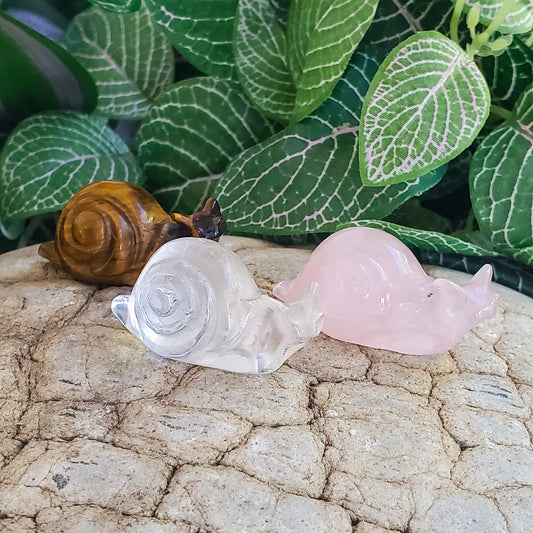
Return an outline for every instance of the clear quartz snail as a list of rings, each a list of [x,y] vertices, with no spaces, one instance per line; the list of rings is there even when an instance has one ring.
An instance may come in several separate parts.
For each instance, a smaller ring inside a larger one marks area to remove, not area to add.
[[[235,254],[217,242],[202,239],[184,238],[166,243],[153,255],[140,275],[130,295],[117,296],[112,303],[112,310],[125,326],[151,350],[165,357],[195,364],[243,373],[268,373],[274,371],[289,357],[320,331],[323,318],[314,306],[314,286],[309,289],[299,300],[288,305],[266,295],[260,291],[247,268]]]

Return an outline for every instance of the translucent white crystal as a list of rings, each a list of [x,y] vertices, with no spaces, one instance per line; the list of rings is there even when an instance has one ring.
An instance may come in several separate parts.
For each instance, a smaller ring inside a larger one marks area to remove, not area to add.
[[[246,373],[265,373],[274,371],[289,357],[320,331],[323,317],[314,304],[316,287],[312,286],[300,300],[290,304],[285,304],[262,293],[257,286],[247,268],[235,254],[217,242],[195,238],[182,238],[168,242],[153,255],[141,273],[130,295],[117,296],[112,303],[112,311],[132,333],[138,337],[149,349],[165,357],[205,366]]]

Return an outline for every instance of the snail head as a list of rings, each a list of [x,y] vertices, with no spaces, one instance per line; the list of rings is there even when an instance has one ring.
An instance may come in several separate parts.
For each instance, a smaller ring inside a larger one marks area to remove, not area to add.
[[[227,225],[221,214],[220,206],[214,198],[209,198],[202,210],[190,215],[183,215],[175,212],[171,216],[174,221],[184,225],[193,237],[199,237],[213,240],[217,240],[227,231]]]

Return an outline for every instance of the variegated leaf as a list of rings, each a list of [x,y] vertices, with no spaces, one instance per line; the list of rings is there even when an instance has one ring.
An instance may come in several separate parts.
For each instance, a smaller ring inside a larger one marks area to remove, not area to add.
[[[149,10],[154,20],[161,26],[176,49],[191,63],[202,72],[223,78],[230,78],[234,76],[234,63],[232,46],[234,19],[239,0],[145,0],[145,4]]]
[[[338,229],[354,226],[372,227],[383,230],[393,235],[404,242],[408,246],[415,247],[426,250],[432,250],[436,252],[461,254],[468,256],[497,256],[499,254],[493,250],[488,249],[460,238],[434,231],[412,228],[381,220],[360,220],[349,224],[342,225]]]
[[[256,144],[277,131],[275,124],[260,114],[247,99],[237,83],[208,77],[202,77],[183,81],[173,86],[159,97],[150,113],[141,126],[138,136],[139,160],[155,195],[168,210],[187,212],[196,210],[212,192],[213,182],[234,157],[250,146]]]
[[[98,6],[106,10],[113,12],[133,12],[137,10],[141,7],[142,0],[88,0],[89,2]]]
[[[458,45],[438,32],[420,32],[409,38],[392,51],[381,65],[370,86],[363,105],[360,153],[361,175],[364,183],[373,186],[381,186],[411,180],[425,174],[449,161],[470,145],[484,124],[489,112],[490,98],[486,82],[475,64]]]
[[[470,187],[473,207],[480,229],[498,249],[511,254],[523,261],[533,264],[533,256],[530,251],[533,246],[533,176],[533,85],[530,85],[518,102],[513,118],[491,132],[482,142],[474,154],[470,171]]]
[[[291,5],[286,33],[279,19],[279,10],[268,0],[241,0],[239,4],[234,41],[235,56],[238,75],[244,89],[255,104],[264,114],[284,122],[296,122],[309,114],[330,94],[345,68],[355,48],[361,40],[373,17],[377,4],[377,0],[330,0],[296,0]]]
[[[173,81],[174,71],[174,57],[172,47],[159,27],[155,25],[146,9],[142,8],[134,13],[110,13],[93,6],[74,18],[64,37],[64,43],[69,50],[92,75],[97,84],[99,93],[97,110],[99,114],[114,118],[143,118],[148,113],[152,100],[167,86]]]
[[[133,155],[119,136],[106,126],[105,120],[73,112],[48,112],[35,115],[22,121],[9,137],[0,156],[0,167],[2,171],[2,180],[0,184],[0,212],[3,223],[61,209],[70,198],[80,187],[91,182],[110,178],[138,183],[142,181],[142,174]]]
[[[216,193],[227,219],[236,230],[265,234],[296,234],[333,231],[339,223],[361,218],[383,218],[408,199],[425,191],[441,179],[444,168],[411,182],[379,188],[368,188],[360,182],[357,158],[357,140],[358,118],[362,102],[369,80],[377,69],[381,52],[373,49],[355,55],[333,93],[311,116],[248,150],[235,159],[225,172],[217,185]]]
[[[514,5],[502,23],[498,28],[500,32],[505,33],[520,34],[528,32],[533,29],[533,3],[529,0],[514,0]],[[465,10],[470,9],[475,3],[479,3],[480,7],[480,21],[488,26],[495,17],[499,9],[505,4],[509,4],[509,0],[464,0]]]

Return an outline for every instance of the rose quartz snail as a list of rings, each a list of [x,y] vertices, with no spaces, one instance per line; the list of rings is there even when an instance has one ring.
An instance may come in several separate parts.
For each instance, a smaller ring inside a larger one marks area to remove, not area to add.
[[[440,353],[452,347],[471,328],[495,314],[497,295],[491,289],[492,269],[490,265],[483,266],[468,284],[461,287],[448,280],[431,278],[423,269],[407,246],[385,231],[364,227],[355,227],[342,230],[330,236],[318,246],[295,279],[282,282],[274,288],[274,294],[284,302],[289,303],[299,299],[313,282],[317,283],[317,307],[324,315],[323,332],[334,338],[375,348],[387,349],[406,354],[420,355]]]

